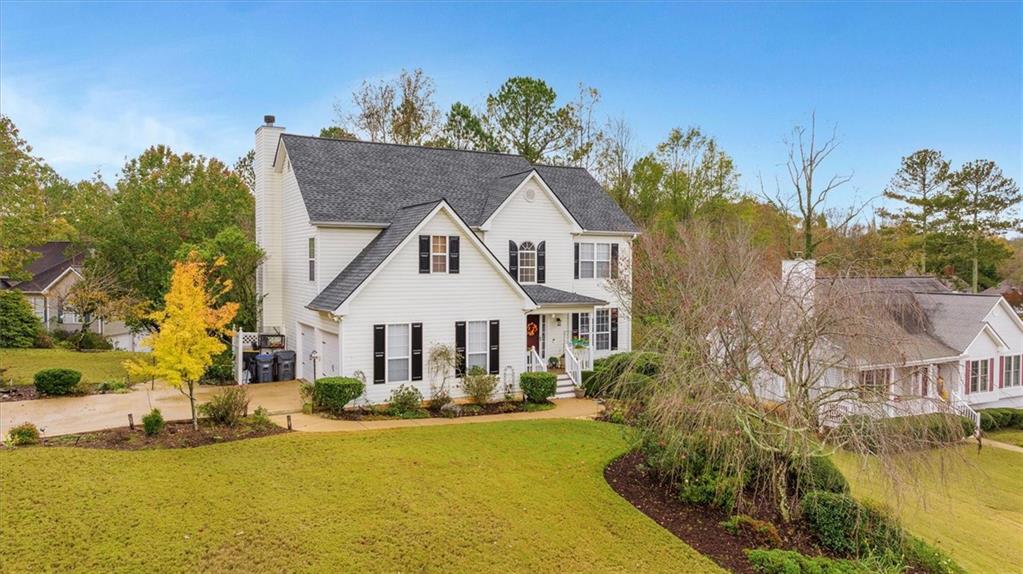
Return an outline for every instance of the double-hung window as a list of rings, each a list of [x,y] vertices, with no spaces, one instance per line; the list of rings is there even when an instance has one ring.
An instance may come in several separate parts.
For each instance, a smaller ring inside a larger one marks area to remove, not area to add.
[[[611,277],[611,267],[612,251],[610,243],[579,243],[579,278],[592,278],[605,279]]]
[[[315,281],[316,275],[316,260],[315,262],[316,255],[315,238],[311,237],[308,240],[308,281]]]
[[[991,374],[989,368],[989,359],[969,361],[970,372],[969,379],[969,389],[971,393],[976,392],[985,392],[991,390],[991,383],[990,385]]]
[[[610,349],[610,309],[598,309],[595,311],[594,332],[594,336],[595,346],[598,351]]]
[[[1004,357],[1003,376],[1003,381],[1004,387],[1015,387],[1023,385],[1023,380],[1021,380],[1021,362],[1023,362],[1023,355],[1016,355],[1014,356],[1008,356]]]
[[[387,341],[386,345],[387,369],[387,382],[398,382],[409,381],[411,377],[411,337],[409,324],[388,324],[386,330]]]
[[[447,236],[431,236],[431,272],[436,273],[446,273],[448,270],[448,240]]]
[[[859,372],[859,393],[861,398],[878,398],[887,396],[891,381],[891,370],[886,368],[867,370]]]
[[[466,365],[467,371],[475,367],[479,367],[486,371],[488,370],[488,321],[468,321],[467,326]]]
[[[521,283],[535,283],[537,278],[537,250],[534,243],[528,241],[520,243],[518,251],[518,281]]]

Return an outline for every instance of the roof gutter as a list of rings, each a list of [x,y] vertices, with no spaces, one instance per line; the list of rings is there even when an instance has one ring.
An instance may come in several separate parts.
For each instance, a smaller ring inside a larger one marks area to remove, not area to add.
[[[310,224],[316,227],[331,228],[344,228],[367,229],[383,229],[387,228],[392,224],[381,222],[361,222],[339,221],[311,221]]]

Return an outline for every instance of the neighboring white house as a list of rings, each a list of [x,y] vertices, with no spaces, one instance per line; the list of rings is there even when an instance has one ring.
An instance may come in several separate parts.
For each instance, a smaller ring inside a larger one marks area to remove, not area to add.
[[[385,401],[400,384],[412,384],[428,397],[432,381],[427,358],[432,345],[454,346],[463,357],[456,374],[477,365],[515,385],[523,371],[543,369],[550,359],[562,358],[568,379],[578,383],[579,371],[594,358],[631,349],[631,321],[610,282],[624,272],[638,229],[585,169],[531,164],[517,155],[317,138],[287,134],[270,117],[256,130],[255,161],[256,240],[267,256],[257,273],[257,290],[262,300],[260,331],[284,333],[287,347],[298,352],[297,376],[308,380],[329,375],[364,375],[370,402]],[[590,341],[589,349],[572,349],[572,338]]]
[[[5,277],[0,278],[0,288],[17,290],[22,292],[47,330],[78,331],[83,325],[82,319],[64,303],[71,288],[81,277],[81,266],[84,260],[84,254],[74,248],[70,241],[53,241],[32,248],[38,255],[25,268],[30,277],[22,282]],[[121,321],[109,321],[97,320],[90,325],[90,329],[106,337],[119,350],[142,351],[140,334],[134,333]]]
[[[892,306],[894,323],[904,331],[892,339],[901,341],[900,348],[882,355],[901,357],[898,362],[863,365],[850,356],[848,367],[834,368],[827,378],[830,384],[857,383],[861,392],[887,399],[887,411],[894,416],[944,410],[972,414],[962,405],[967,405],[974,410],[996,407],[1023,407],[1023,322],[1001,295],[959,293],[951,290],[933,276],[870,277],[866,278],[837,277],[817,278],[813,261],[800,260],[783,262],[783,277],[797,284],[800,279],[812,282],[815,290],[839,283],[851,293],[862,290],[865,298],[880,293],[896,303]]]

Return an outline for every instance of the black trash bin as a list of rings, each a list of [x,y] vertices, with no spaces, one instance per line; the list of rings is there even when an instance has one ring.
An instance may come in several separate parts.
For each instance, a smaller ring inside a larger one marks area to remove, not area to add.
[[[261,353],[254,357],[254,377],[252,382],[260,383],[273,381],[274,369],[274,358],[273,354]]]
[[[276,364],[276,376],[275,380],[282,381],[289,381],[295,379],[296,360],[296,352],[289,350],[282,350],[274,353]]]

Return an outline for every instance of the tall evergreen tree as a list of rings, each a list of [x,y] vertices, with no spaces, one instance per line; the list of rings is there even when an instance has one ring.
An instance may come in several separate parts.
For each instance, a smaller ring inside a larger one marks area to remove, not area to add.
[[[925,274],[928,269],[927,260],[928,240],[939,223],[940,204],[948,189],[950,171],[949,162],[945,160],[940,151],[928,149],[922,149],[902,158],[901,165],[884,191],[884,197],[902,202],[908,206],[896,211],[891,211],[883,208],[878,210],[879,215],[891,219],[895,224],[908,226],[920,240],[920,271]]]

